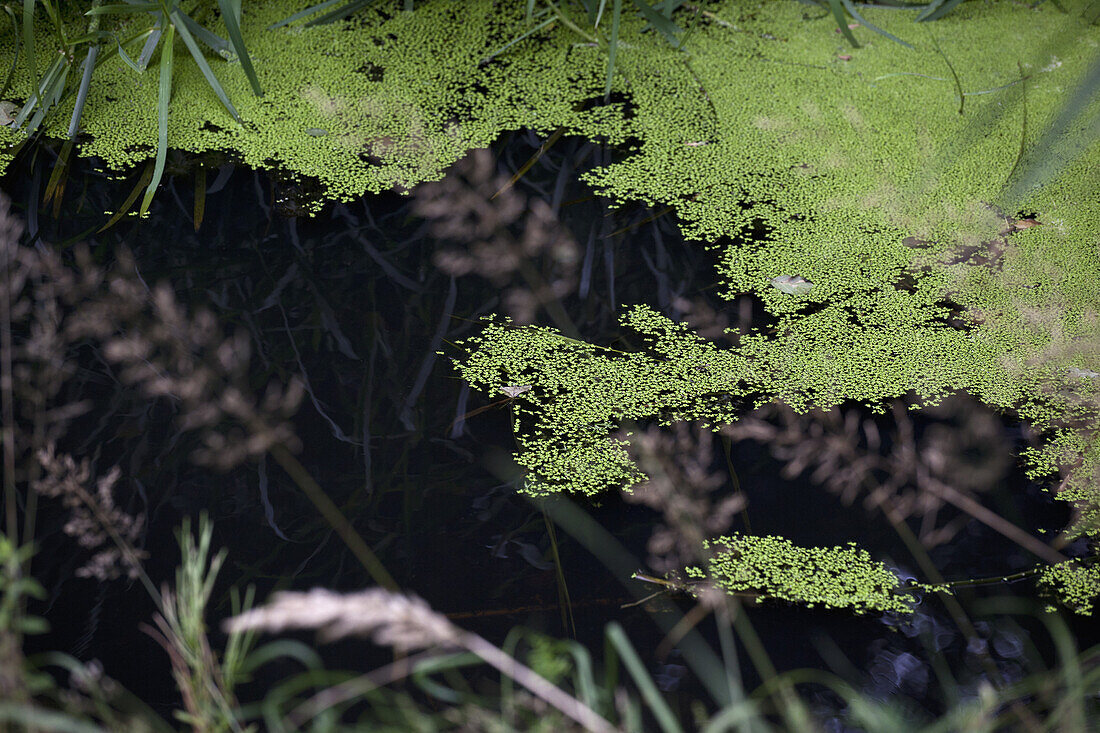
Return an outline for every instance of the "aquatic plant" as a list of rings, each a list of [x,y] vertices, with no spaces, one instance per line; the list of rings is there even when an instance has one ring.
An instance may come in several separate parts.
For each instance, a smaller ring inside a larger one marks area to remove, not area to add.
[[[1084,615],[1091,615],[1095,599],[1100,596],[1100,565],[1095,564],[1096,557],[1091,557],[1086,562],[1071,560],[1051,566],[1043,570],[1038,583],[1051,591],[1061,603]]]
[[[812,607],[818,605],[830,608],[849,608],[858,614],[870,611],[910,613],[913,609],[899,593],[900,582],[896,575],[882,564],[872,561],[868,553],[851,543],[846,547],[816,548],[799,547],[784,538],[771,536],[749,536],[736,534],[706,540],[704,547],[715,554],[706,567],[688,566],[684,572],[688,579],[705,580],[732,595],[756,595],[759,602],[768,599],[794,601]]]

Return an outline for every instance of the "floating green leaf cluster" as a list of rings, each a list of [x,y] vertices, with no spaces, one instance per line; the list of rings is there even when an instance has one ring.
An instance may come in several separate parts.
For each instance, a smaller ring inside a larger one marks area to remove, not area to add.
[[[866,551],[859,549],[852,543],[844,547],[822,548],[798,547],[782,537],[735,535],[710,540],[705,545],[715,553],[706,568],[690,567],[685,570],[689,578],[706,581],[733,595],[752,594],[757,596],[757,601],[778,600],[832,608],[848,608],[858,613],[872,611],[909,613],[913,610],[906,596],[897,593],[901,581],[888,568],[872,560]]]
[[[526,491],[537,496],[566,490],[594,494],[611,488],[628,487],[645,479],[626,453],[625,442],[607,437],[620,422],[652,419],[667,424],[679,419],[698,419],[716,425],[729,423],[738,416],[730,394],[748,390],[756,372],[743,357],[692,336],[686,329],[645,306],[632,311],[632,322],[650,334],[647,352],[627,353],[595,346],[559,335],[550,329],[489,322],[481,333],[460,343],[470,354],[456,364],[465,380],[493,395],[512,385],[532,385],[532,389],[517,395],[514,401],[514,429],[520,449],[516,459],[529,470]]]
[[[1077,561],[1068,561],[1048,567],[1040,576],[1039,584],[1054,594],[1062,604],[1083,615],[1091,615],[1095,599],[1100,596],[1100,564],[1095,563],[1087,565]]]

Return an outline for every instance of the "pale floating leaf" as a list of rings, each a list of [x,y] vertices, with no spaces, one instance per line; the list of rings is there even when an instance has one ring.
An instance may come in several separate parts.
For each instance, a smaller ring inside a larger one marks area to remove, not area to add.
[[[0,125],[5,126],[11,125],[15,120],[20,108],[19,106],[9,101],[0,101]]]
[[[306,133],[311,136],[316,137],[324,136],[328,134],[328,131],[320,128],[311,128],[306,128]]]
[[[771,279],[770,282],[774,287],[787,294],[800,294],[808,292],[814,287],[813,283],[799,276],[784,275]]]
[[[1094,371],[1082,369],[1075,367],[1070,367],[1068,370],[1071,376],[1082,378],[1094,378],[1100,376],[1100,373]]]
[[[519,386],[506,386],[501,388],[501,392],[510,398],[514,398],[520,394],[532,389],[532,385],[521,385]]]

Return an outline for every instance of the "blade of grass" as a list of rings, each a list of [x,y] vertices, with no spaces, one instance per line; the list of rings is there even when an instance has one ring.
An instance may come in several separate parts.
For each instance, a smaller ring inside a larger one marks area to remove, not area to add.
[[[545,153],[552,145],[558,141],[563,134],[565,129],[564,127],[559,127],[539,148],[531,157],[511,178],[503,187],[492,195],[490,200],[493,200],[510,189]]]
[[[26,104],[30,105],[34,103],[39,92],[40,84],[36,66],[36,57],[34,41],[34,18],[35,0],[23,0],[23,42],[26,49],[26,59],[29,75],[32,85],[31,95]]]
[[[198,231],[204,218],[206,186],[206,168],[200,164],[195,174],[194,215],[193,213],[194,227],[195,231]]]
[[[961,3],[963,0],[947,0],[926,14],[923,13],[915,20],[920,21],[933,21],[943,17]]]
[[[120,57],[126,65],[130,67],[134,71],[139,74],[143,72],[143,70],[136,61],[131,58],[125,51],[120,42],[117,46],[117,51]]]
[[[176,29],[207,82],[222,103],[225,108],[237,123],[241,123],[240,117],[225,92],[187,28],[187,21],[194,22],[178,9],[173,9],[170,16],[172,21],[171,26]]]
[[[151,60],[154,52],[163,34],[163,28],[165,24],[163,14],[158,14],[155,26],[151,35],[147,38],[137,61],[138,62],[139,72],[144,72]]]
[[[241,0],[219,0],[219,6],[221,10],[224,23],[235,53],[240,62],[256,96],[262,96],[263,92],[240,31],[239,19],[241,11]]]
[[[91,46],[88,51],[84,62],[84,66],[67,134],[70,141],[74,138],[78,131],[80,119],[86,102],[91,80],[99,50],[99,46]]]
[[[613,621],[607,625],[606,632],[607,637],[616,650],[625,667],[633,679],[655,719],[664,733],[682,733],[682,729],[672,711],[660,693],[655,684],[620,625]]]
[[[555,17],[551,17],[537,26],[518,36],[507,43],[496,51],[488,55],[480,62],[483,66],[516,44],[553,23],[558,19]],[[536,17],[550,12],[550,9],[546,9],[535,16]]]
[[[675,47],[678,41],[677,34],[684,32],[679,27],[657,11],[643,0],[634,0],[634,4],[646,20],[660,33],[665,37],[669,44]]]
[[[946,55],[941,49],[934,36],[929,31],[929,36],[937,52],[943,58],[951,73],[955,84],[956,90],[959,100],[959,105],[958,114],[962,115],[964,112],[965,95],[959,78],[954,67]]]
[[[158,138],[154,170],[140,207],[139,215],[144,216],[147,212],[154,194],[162,177],[167,153],[167,129],[173,67],[174,39],[174,25],[169,24],[167,28],[161,50],[160,73],[158,93]]]
[[[54,217],[58,216],[60,204],[63,194],[73,143],[71,138],[63,143],[58,159],[54,164],[43,198],[43,204],[48,204],[52,199],[54,202]]]
[[[270,448],[270,453],[314,504],[368,572],[377,584],[389,590],[396,591],[398,586],[379,559],[329,497],[284,445],[278,444]]]
[[[204,44],[220,57],[227,60],[235,60],[235,55],[229,42],[204,27],[185,13],[180,11],[181,18],[189,33],[198,41]]]
[[[622,0],[613,0],[612,9],[612,22],[611,35],[609,41],[609,50],[608,63],[604,94],[605,101],[609,100],[613,77],[619,39],[619,35],[622,7]]]
[[[1013,165],[1005,179],[1006,185],[1012,180],[1024,156],[1026,148],[1027,132],[1027,98],[1026,77],[1023,72],[1022,64],[1018,60],[1017,65],[1020,76],[1021,90],[1021,133],[1019,149]]]
[[[544,503],[552,519],[590,552],[619,579],[630,594],[638,598],[647,594],[628,579],[640,563],[613,536],[586,513],[567,500],[551,499]],[[725,674],[721,662],[710,647],[697,632],[692,631],[678,645],[684,655],[685,662],[693,669],[710,695],[719,706],[731,704],[725,684]],[[660,604],[660,612],[651,614],[651,618],[660,629],[667,633],[679,620],[680,614],[676,607],[666,601]],[[502,480],[515,480],[516,467],[509,457],[490,455],[488,468]],[[605,684],[612,690],[616,682],[610,678],[618,671],[605,663]]]
[[[285,26],[302,18],[307,17],[339,3],[343,0],[326,0],[328,1],[314,5],[295,13],[280,21],[267,27],[267,30],[273,30]]]
[[[867,28],[912,50],[913,46],[890,33],[865,20],[865,18],[860,14],[851,0],[841,0],[844,6],[854,19]]]
[[[46,90],[54,85],[56,78],[63,66],[63,60],[60,56],[54,60],[42,78],[37,84],[12,124],[13,128],[18,129],[23,125],[36,109],[40,108],[46,96]],[[28,135],[34,128],[28,128]]]
[[[307,23],[305,27],[310,27],[327,24],[344,19],[356,12],[373,4],[377,0],[353,0],[345,6],[329,12],[319,18]]]
[[[57,65],[60,71],[54,78],[49,88],[41,96],[41,102],[27,124],[27,133],[35,131],[61,98],[64,90],[70,66],[67,57],[58,56]]]
[[[1082,17],[1089,26],[1100,20],[1100,2],[1094,1],[1090,2],[1082,12]]]
[[[83,14],[87,16],[118,15],[124,15],[158,11],[161,8],[160,3],[154,2],[144,2],[146,3],[101,5],[92,8]]]
[[[1100,89],[1100,59],[1094,61],[1051,125],[1047,128],[1033,148],[1033,154],[1038,153],[1022,171],[1012,187],[1005,194],[1009,200],[1017,199],[1034,186],[1041,185],[1055,175],[1059,167],[1067,165],[1074,155],[1073,147],[1080,151],[1088,141],[1095,140],[1100,121],[1095,118],[1090,121],[1087,116],[1082,117],[1075,130],[1074,122],[1093,100]],[[1057,150],[1056,145],[1060,139],[1071,146],[1070,150]]]
[[[598,7],[595,6],[594,1],[590,6],[589,16],[594,30],[598,29],[599,24],[602,18],[602,16],[606,7],[606,0],[600,0]],[[594,6],[596,9],[594,15],[591,10]]]
[[[542,514],[549,538],[559,596],[559,603],[562,619],[563,629],[569,632],[572,638],[576,640],[576,629],[568,587],[562,565],[554,526],[544,508]]]
[[[946,0],[934,0],[925,6],[914,21],[920,22],[926,19],[930,15],[941,7]]]
[[[859,48],[860,46],[848,25],[841,0],[829,0],[829,6],[831,10],[838,27],[847,39],[853,48]]]

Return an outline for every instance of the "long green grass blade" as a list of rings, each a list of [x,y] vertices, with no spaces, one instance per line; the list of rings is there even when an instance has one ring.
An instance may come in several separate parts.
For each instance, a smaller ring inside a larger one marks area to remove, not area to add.
[[[933,0],[932,2],[928,3],[918,15],[915,20],[918,22],[925,20],[930,15],[941,7],[946,0]]]
[[[83,14],[87,16],[116,15],[134,14],[148,12],[154,12],[160,10],[160,4],[155,2],[144,2],[146,3],[114,5],[104,5],[92,8]]]
[[[319,25],[324,25],[345,19],[356,12],[373,4],[377,0],[353,0],[342,7],[329,12],[322,16],[306,23],[306,27],[311,27]]]
[[[67,60],[59,56],[50,66],[43,78],[41,84],[27,101],[13,123],[13,127],[19,129],[27,120],[27,134],[32,133],[38,126],[52,104],[52,100],[59,98],[67,75]]]
[[[671,45],[676,46],[678,42],[677,35],[684,31],[666,17],[659,13],[644,0],[634,0],[634,4],[641,13],[646,19]]]
[[[167,134],[168,116],[172,82],[175,26],[169,24],[164,35],[164,39],[161,49],[160,74],[158,96],[158,138],[155,167],[140,208],[139,214],[143,216],[147,213],[149,206],[163,174],[167,151]]]
[[[169,27],[175,29],[195,60],[208,84],[219,98],[223,105],[237,123],[241,123],[240,117],[228,97],[187,28],[184,14],[177,9],[172,9],[171,14],[172,22]]]
[[[595,708],[598,703],[598,693],[594,676],[592,659],[587,649],[579,643],[574,641],[566,641],[566,648],[574,660],[575,671],[574,678],[574,688],[578,691],[581,701],[589,707]]]
[[[610,622],[606,629],[606,636],[617,652],[627,670],[633,679],[655,719],[664,733],[682,733],[682,729],[673,713],[659,691],[621,626],[616,622]]]
[[[960,79],[953,65],[950,60],[940,47],[934,36],[930,32],[929,35],[935,49],[944,60],[950,71],[954,82],[959,102],[958,115],[964,114],[965,94]]]
[[[841,0],[844,6],[855,20],[869,29],[903,46],[912,49],[913,46],[890,33],[865,20],[850,0]]]
[[[184,24],[189,32],[194,38],[207,46],[219,56],[227,60],[235,60],[236,57],[229,42],[210,31],[182,11],[179,11]]]
[[[722,709],[710,718],[706,726],[702,728],[700,733],[723,733],[732,729],[751,730],[752,728],[748,724],[757,721],[759,714],[755,705],[749,699]]]
[[[153,54],[163,34],[164,18],[162,14],[158,14],[158,18],[155,27],[143,46],[141,53],[137,60],[139,71],[143,73],[150,63]]]
[[[47,183],[43,199],[44,205],[54,199],[55,217],[57,215],[65,187],[64,183],[68,168],[73,144],[71,136],[63,145],[56,161],[53,166],[50,177]]]
[[[482,658],[471,652],[459,652],[451,654],[427,659],[414,665],[411,678],[425,693],[449,703],[454,704],[462,701],[463,693],[437,683],[430,679],[429,675],[440,672],[457,669],[469,666],[484,664]]]
[[[853,48],[859,48],[860,46],[852,32],[848,27],[847,20],[841,0],[829,0],[829,5],[838,27],[847,39]]]
[[[238,58],[256,96],[262,96],[263,93],[257,76],[243,39],[240,28],[239,19],[241,11],[241,0],[219,0],[219,6],[222,12],[222,16],[235,53]]]
[[[284,19],[267,27],[268,31],[285,26],[298,20],[307,17],[339,3],[343,0],[327,0],[327,1],[307,8],[291,15]]]
[[[36,57],[34,41],[34,16],[35,0],[24,0],[23,7],[23,24],[22,28],[24,45],[26,49],[26,62],[32,86],[31,96],[27,104],[33,103],[37,98],[39,91],[40,83],[36,67]]]
[[[91,46],[88,50],[84,63],[82,76],[69,126],[67,133],[69,140],[73,139],[77,133],[82,112],[85,105],[91,80],[99,50],[99,46]]]
[[[611,34],[609,42],[609,50],[608,63],[604,94],[605,100],[610,94],[619,39],[620,22],[622,10],[622,0],[613,0],[612,9],[612,23]]]
[[[1026,149],[1027,135],[1028,134],[1027,127],[1028,118],[1027,111],[1027,87],[1026,83],[1027,77],[1024,73],[1021,62],[1017,61],[1018,72],[1020,76],[1021,92],[1021,132],[1020,143],[1015,161],[1005,180],[1006,184],[1012,180],[1024,157]]]
[[[485,57],[481,62],[483,64],[487,63],[493,59],[506,51],[514,45],[527,38],[553,23],[558,19],[552,16],[535,27],[516,37],[494,52]],[[543,14],[550,12],[549,9],[539,12]]]
[[[943,17],[963,1],[961,0],[946,0],[945,2],[939,3],[931,3],[936,7],[931,7],[931,9],[921,13],[916,20],[919,21],[933,21]]]
[[[606,0],[600,0],[598,7],[593,15],[590,11],[590,20],[595,31],[598,27],[606,6]]]
[[[137,73],[143,73],[144,69],[141,68],[136,61],[131,58],[126,52],[120,42],[117,46],[117,52],[124,63]]]

